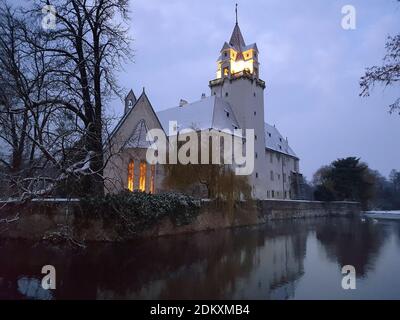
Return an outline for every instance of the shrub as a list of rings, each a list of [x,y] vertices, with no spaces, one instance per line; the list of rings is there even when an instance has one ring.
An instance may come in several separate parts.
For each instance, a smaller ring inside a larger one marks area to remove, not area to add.
[[[99,197],[82,199],[81,203],[82,213],[86,215],[94,214],[99,215],[104,219],[105,223],[113,221],[113,222],[120,221],[115,227],[120,227],[131,233],[135,233],[147,230],[156,224],[165,217],[169,217],[174,224],[178,226],[190,224],[195,219],[198,214],[200,206],[200,202],[194,198],[183,194],[177,193],[150,194],[138,191],[131,192],[124,191],[117,194],[109,194],[103,197]]]
[[[335,196],[333,192],[330,189],[323,185],[318,185],[315,190],[314,193],[314,199],[318,201],[333,201],[335,200]]]

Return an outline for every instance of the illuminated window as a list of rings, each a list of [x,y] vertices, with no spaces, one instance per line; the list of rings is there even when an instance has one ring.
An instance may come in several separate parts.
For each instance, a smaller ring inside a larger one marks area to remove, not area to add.
[[[228,76],[229,72],[229,69],[228,68],[224,68],[224,76]]]
[[[134,162],[135,161],[131,160],[128,165],[128,189],[129,191],[133,191],[134,189]]]
[[[150,191],[153,195],[155,192],[155,165],[151,165],[150,169],[151,173],[150,186]]]
[[[141,191],[145,191],[146,189],[146,163],[142,161],[140,164],[140,168],[139,185],[139,190]]]

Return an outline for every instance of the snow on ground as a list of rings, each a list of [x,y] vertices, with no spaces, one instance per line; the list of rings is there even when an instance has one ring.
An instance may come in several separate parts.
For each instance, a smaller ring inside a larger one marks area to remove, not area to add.
[[[378,211],[375,210],[371,211],[366,211],[363,213],[368,214],[400,214],[400,210],[390,211]]]
[[[364,213],[368,218],[381,219],[400,219],[400,211],[396,210],[394,211],[365,211]]]

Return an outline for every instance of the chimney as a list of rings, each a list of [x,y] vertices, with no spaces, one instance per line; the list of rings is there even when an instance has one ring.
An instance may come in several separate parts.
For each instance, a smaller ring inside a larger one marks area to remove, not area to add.
[[[185,105],[189,103],[185,100],[183,99],[182,99],[180,99],[179,106],[179,107],[183,107]]]

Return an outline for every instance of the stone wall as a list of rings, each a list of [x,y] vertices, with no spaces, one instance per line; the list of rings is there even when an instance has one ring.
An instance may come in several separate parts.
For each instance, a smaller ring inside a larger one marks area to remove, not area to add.
[[[360,203],[350,202],[322,202],[300,201],[267,200],[247,203],[243,201],[230,210],[210,202],[203,203],[200,214],[192,224],[184,226],[175,226],[169,219],[165,219],[151,229],[140,234],[130,235],[121,235],[116,232],[111,219],[100,219],[93,215],[86,219],[82,219],[83,214],[78,203],[36,203],[27,207],[15,205],[4,208],[0,211],[0,238],[17,238],[37,240],[54,235],[67,235],[78,241],[118,241],[141,237],[153,237],[219,229],[233,227],[246,226],[267,223],[271,220],[306,218],[334,216],[357,215],[361,212]]]

